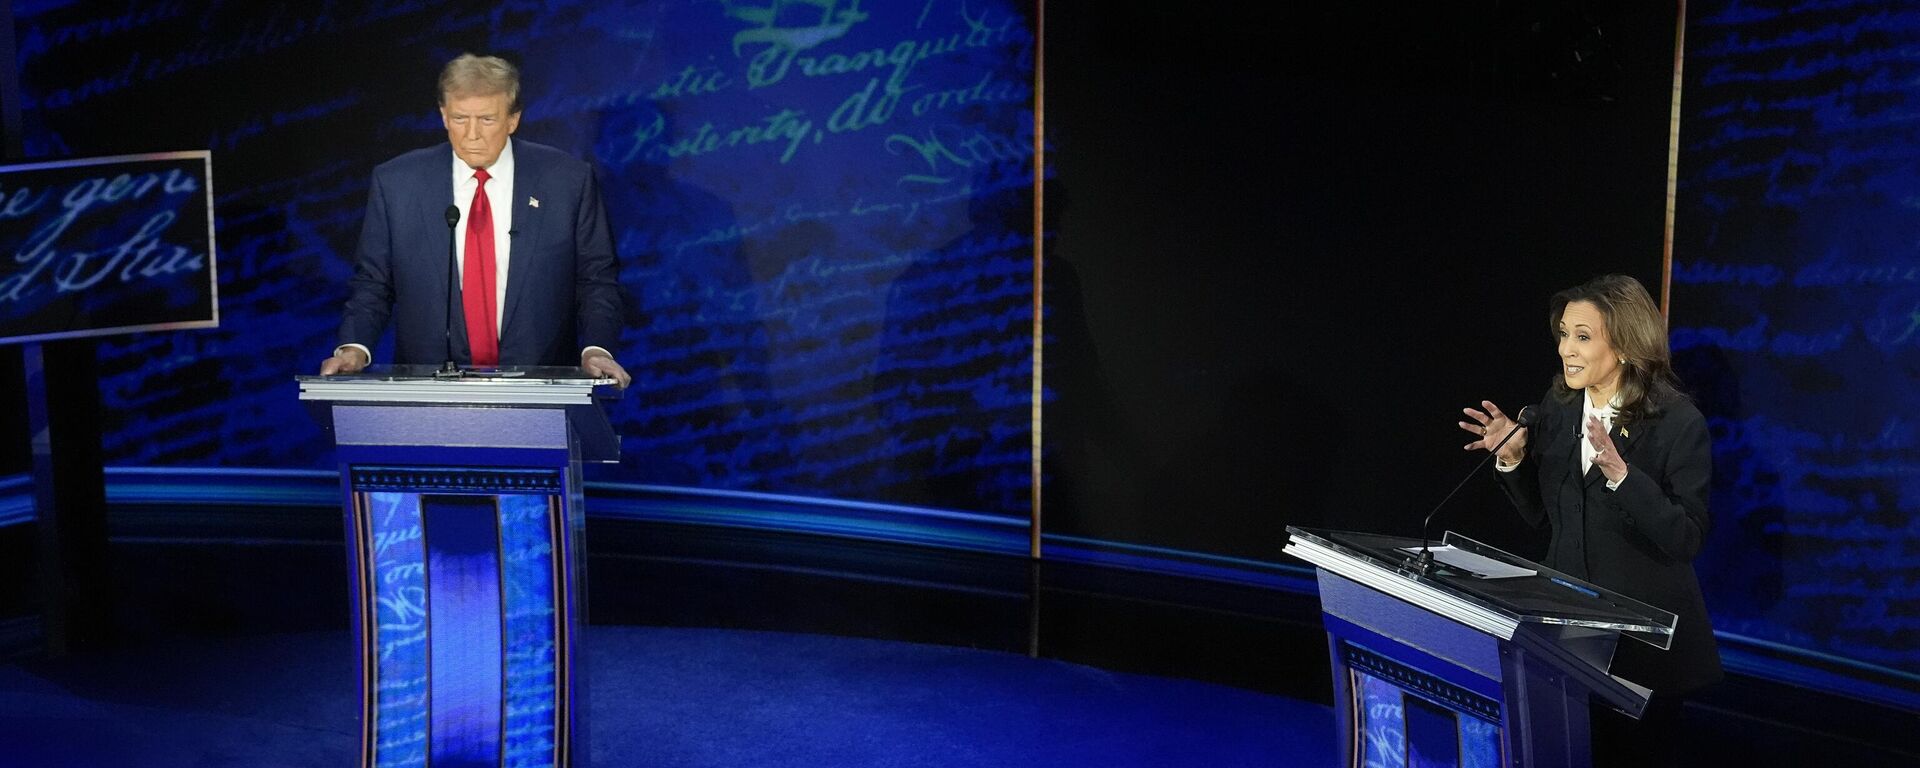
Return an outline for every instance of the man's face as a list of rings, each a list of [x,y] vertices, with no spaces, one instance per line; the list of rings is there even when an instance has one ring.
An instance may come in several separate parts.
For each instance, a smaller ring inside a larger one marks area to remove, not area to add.
[[[505,147],[509,137],[517,128],[521,113],[509,112],[511,104],[507,93],[497,93],[486,95],[449,95],[440,111],[451,143],[457,155],[472,168],[490,167],[497,159]]]

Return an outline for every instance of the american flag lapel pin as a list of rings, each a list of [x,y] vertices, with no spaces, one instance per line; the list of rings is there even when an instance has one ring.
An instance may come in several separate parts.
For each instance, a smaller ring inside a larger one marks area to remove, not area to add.
[[[536,198],[529,196],[529,206],[533,208],[538,208],[540,205],[540,201]]]

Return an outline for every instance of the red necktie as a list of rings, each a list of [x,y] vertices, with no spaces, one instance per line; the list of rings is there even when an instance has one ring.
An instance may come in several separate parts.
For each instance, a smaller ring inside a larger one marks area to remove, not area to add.
[[[484,185],[490,177],[486,170],[480,169],[474,173],[478,183],[469,211],[464,251],[462,289],[465,321],[473,366],[498,366],[499,355],[496,325],[496,266],[494,250],[493,218]]]

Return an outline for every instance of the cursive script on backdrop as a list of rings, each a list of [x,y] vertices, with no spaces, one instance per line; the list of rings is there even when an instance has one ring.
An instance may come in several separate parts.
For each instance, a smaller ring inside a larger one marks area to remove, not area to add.
[[[0,169],[0,245],[7,257],[0,268],[0,336],[19,338],[104,333],[164,325],[209,324],[214,320],[213,245],[208,187],[209,153],[199,152],[34,165]]]

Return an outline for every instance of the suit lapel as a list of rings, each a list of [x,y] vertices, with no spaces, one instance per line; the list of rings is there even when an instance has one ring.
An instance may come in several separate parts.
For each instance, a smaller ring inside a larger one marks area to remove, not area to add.
[[[502,308],[502,324],[501,337],[503,345],[515,328],[516,313],[524,297],[532,288],[530,284],[540,269],[532,263],[539,256],[535,249],[543,217],[543,209],[535,206],[534,201],[542,198],[540,169],[530,156],[531,152],[517,153],[512,203],[513,213],[510,243],[508,283],[505,304]]]
[[[1578,431],[1580,410],[1577,403],[1571,406],[1555,402],[1550,407],[1557,409],[1556,428],[1547,435],[1547,442],[1544,448],[1547,453],[1555,456],[1570,457],[1570,463],[1557,465],[1565,468],[1558,478],[1554,478],[1554,487],[1559,487],[1577,474],[1573,469],[1579,466],[1579,442]]]
[[[1630,464],[1633,457],[1634,449],[1638,443],[1638,438],[1650,427],[1650,423],[1644,420],[1635,424],[1627,425],[1615,424],[1611,433],[1622,458]]]

